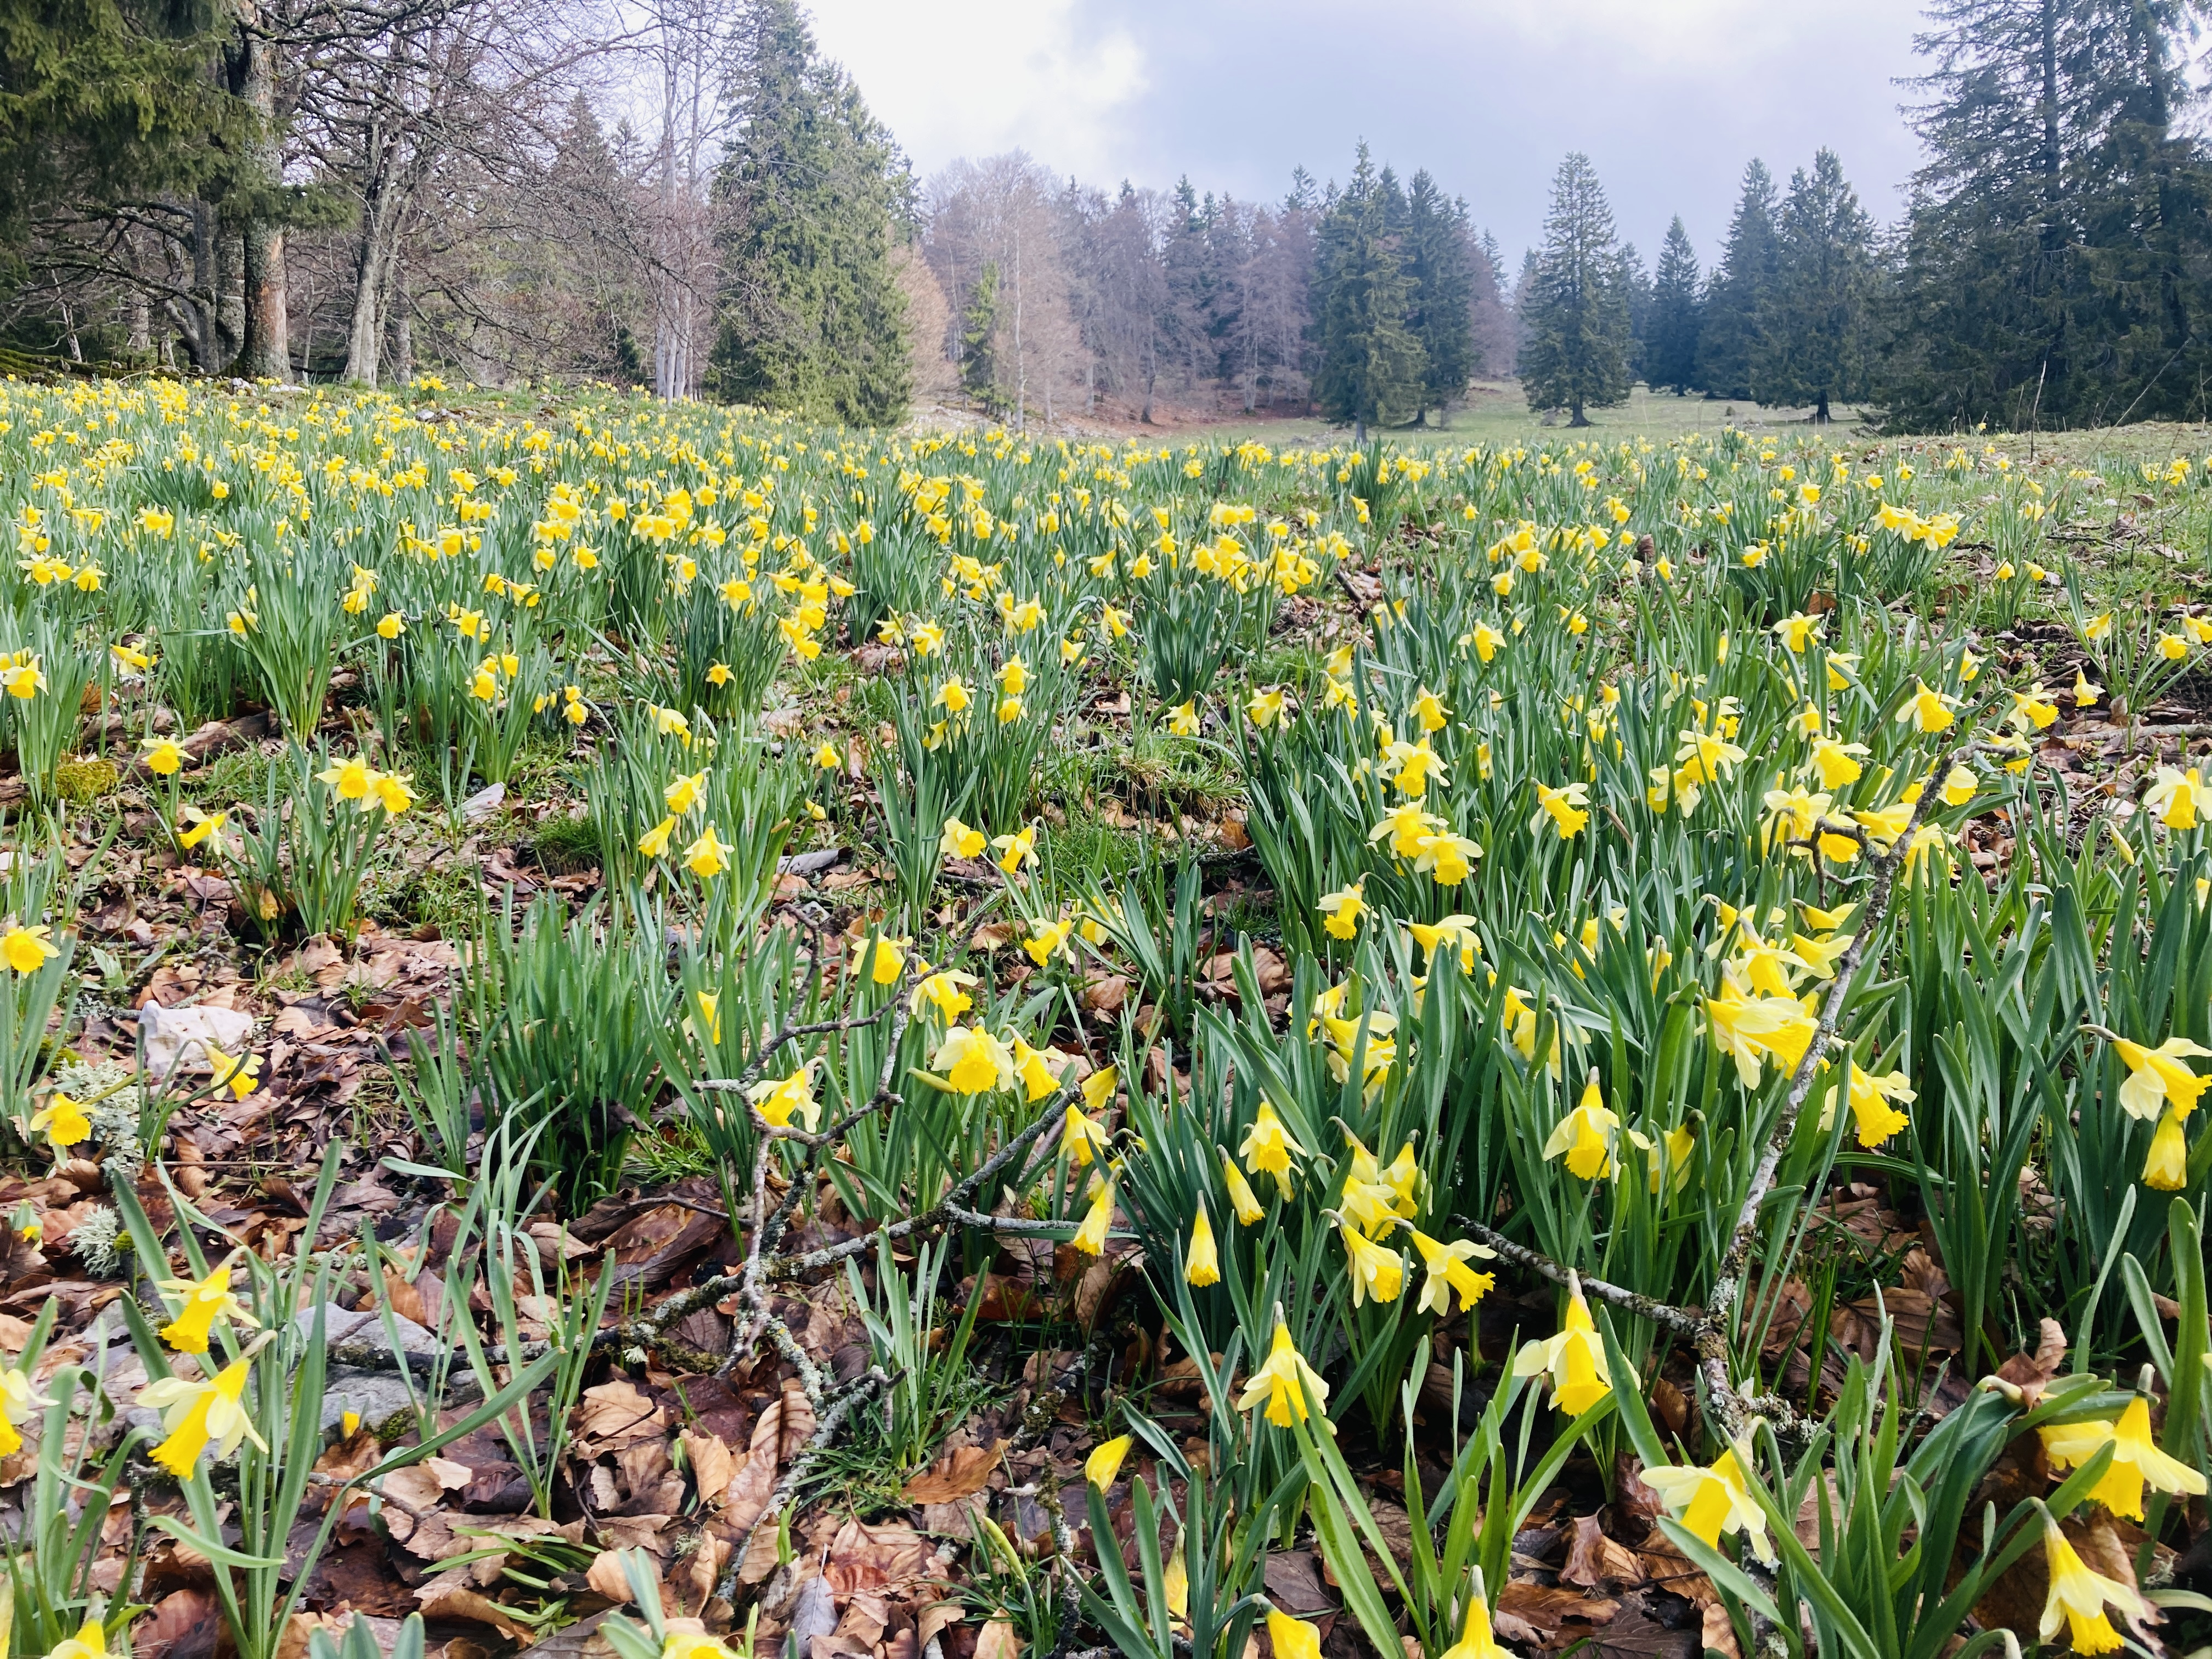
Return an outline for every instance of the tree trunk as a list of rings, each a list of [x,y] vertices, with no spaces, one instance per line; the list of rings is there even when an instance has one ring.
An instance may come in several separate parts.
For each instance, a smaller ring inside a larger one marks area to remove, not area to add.
[[[216,208],[210,203],[196,200],[193,204],[191,251],[196,325],[187,340],[197,369],[204,375],[216,373],[227,359],[220,349],[221,316],[221,235]]]
[[[245,327],[238,368],[246,376],[283,380],[289,378],[289,325],[283,224],[272,216],[250,216],[242,226]],[[240,7],[237,39],[230,67],[233,91],[250,107],[258,129],[249,149],[257,185],[272,192],[281,185],[283,160],[276,128],[277,69],[275,46],[258,32],[258,6]]]
[[[240,359],[241,371],[248,377],[283,381],[290,378],[287,283],[283,227],[264,217],[249,218],[244,228],[244,276],[246,289],[246,336]]]
[[[392,144],[380,121],[370,125],[367,146],[368,155],[360,240],[355,260],[356,283],[350,314],[344,380],[372,387],[377,384],[385,293],[392,258],[398,216],[388,164]]]
[[[388,304],[384,307],[387,331],[387,358],[393,383],[403,386],[413,378],[414,369],[411,336],[411,311],[401,277],[401,260],[395,255],[391,266]]]
[[[1355,448],[1364,448],[1366,441],[1366,425],[1364,416],[1355,416],[1354,422]]]
[[[1829,424],[1831,420],[1829,397],[1827,390],[1824,388],[1819,392],[1813,422],[1821,425]]]
[[[1584,404],[1581,399],[1577,398],[1571,404],[1571,416],[1570,423],[1571,428],[1586,428],[1591,425],[1586,416]]]

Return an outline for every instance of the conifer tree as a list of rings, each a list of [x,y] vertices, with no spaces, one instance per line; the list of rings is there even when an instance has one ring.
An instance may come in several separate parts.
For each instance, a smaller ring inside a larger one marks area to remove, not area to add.
[[[1586,410],[1624,402],[1630,389],[1630,354],[1632,348],[1626,271],[1609,205],[1586,155],[1571,152],[1555,173],[1542,250],[1537,259],[1523,308],[1524,337],[1518,371],[1531,408],[1570,410],[1573,427],[1588,426]]]
[[[1846,179],[1834,151],[1818,150],[1812,170],[1796,170],[1780,214],[1776,274],[1759,309],[1750,362],[1752,394],[1764,404],[1814,403],[1815,422],[1828,422],[1832,400],[1862,398],[1866,392],[1878,271],[1874,257],[1872,224]]]
[[[988,410],[995,408],[999,398],[995,338],[998,324],[999,267],[995,261],[984,264],[973,287],[961,320],[960,350],[961,382],[963,389]]]
[[[1919,430],[1984,422],[2018,428],[2203,414],[2212,375],[2212,187],[2203,144],[2181,121],[2194,96],[2185,75],[2203,9],[2172,0],[1935,0],[1916,47],[1932,64],[1916,86],[1929,96],[1911,114],[1928,159],[1911,182],[1892,349],[1885,353],[1881,392],[1893,427]]]
[[[842,69],[821,58],[795,0],[746,0],[735,26],[728,94],[740,119],[715,185],[730,228],[721,238],[720,318],[709,385],[719,396],[859,424],[882,424],[902,417],[911,390],[912,369],[894,256],[901,223],[909,213],[908,174],[895,146]]]
[[[1761,312],[1775,277],[1778,252],[1775,221],[1776,200],[1773,179],[1763,162],[1755,158],[1745,169],[1742,188],[1723,255],[1706,294],[1699,344],[1698,384],[1710,396],[1747,399],[1751,394],[1751,364]]]
[[[1464,201],[1449,201],[1425,168],[1414,174],[1406,196],[1405,268],[1410,290],[1406,325],[1423,351],[1422,417],[1429,406],[1444,410],[1463,395],[1475,368],[1474,314],[1476,256]]]
[[[1698,267],[1696,256],[1680,216],[1674,216],[1669,225],[1656,269],[1650,318],[1647,328],[1643,366],[1646,382],[1654,389],[1686,392],[1696,386],[1698,337],[1702,321]]]
[[[1389,196],[1363,141],[1349,185],[1327,204],[1318,228],[1313,290],[1316,317],[1310,331],[1318,359],[1313,380],[1314,400],[1328,420],[1353,424],[1356,441],[1364,444],[1368,424],[1404,422],[1419,412],[1425,363],[1420,345],[1406,326],[1409,288],[1389,225]]]

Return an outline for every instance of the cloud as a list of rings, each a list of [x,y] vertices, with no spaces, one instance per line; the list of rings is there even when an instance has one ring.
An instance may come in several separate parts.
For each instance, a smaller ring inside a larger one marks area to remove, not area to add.
[[[924,177],[952,160],[1024,149],[1054,169],[1092,179],[1115,173],[1139,101],[1150,87],[1146,56],[1129,31],[1084,15],[1077,0],[963,0],[963,3],[920,5],[910,0],[819,0],[813,20],[823,49],[851,72],[875,114],[890,127]]]
[[[1651,259],[1669,218],[1679,211],[1705,260],[1718,253],[1745,162],[1759,155],[1784,182],[1823,144],[1838,150],[1866,206],[1881,220],[1894,216],[1917,151],[1900,114],[1919,0],[1407,0],[1348,11],[1339,0],[957,0],[921,6],[881,0],[816,0],[817,32],[927,174],[951,159],[1022,148],[1054,170],[1109,187],[1124,178],[1163,187],[1187,174],[1198,188],[1261,199],[1280,196],[1295,166],[1341,179],[1361,137],[1403,175],[1425,166],[1504,242],[1510,263],[1540,234],[1551,174],[1567,150],[1587,151],[1608,191],[1621,232]]]

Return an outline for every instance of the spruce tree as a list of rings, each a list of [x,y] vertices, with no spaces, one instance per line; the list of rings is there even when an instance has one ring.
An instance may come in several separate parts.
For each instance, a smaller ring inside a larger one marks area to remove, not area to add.
[[[1626,277],[1609,204],[1586,155],[1571,152],[1555,173],[1544,242],[1526,298],[1519,372],[1531,408],[1569,410],[1573,427],[1588,426],[1586,410],[1624,402],[1630,389],[1631,331]]]
[[[844,72],[823,58],[794,0],[745,0],[734,27],[727,93],[739,121],[715,185],[728,228],[720,240],[721,275],[718,335],[709,367],[709,387],[721,397],[857,424],[883,424],[902,418],[912,388],[912,368],[894,253],[909,206],[905,163]]]
[[[1416,420],[1418,425],[1430,406],[1443,410],[1463,396],[1475,368],[1474,317],[1476,252],[1471,239],[1465,202],[1449,201],[1425,168],[1413,176],[1406,196],[1405,268],[1410,291],[1406,325],[1423,351],[1422,411]]]
[[[1356,441],[1364,444],[1370,423],[1403,423],[1420,410],[1425,366],[1420,344],[1405,325],[1410,289],[1389,222],[1392,210],[1367,145],[1362,141],[1350,184],[1328,201],[1318,228],[1313,290],[1316,317],[1310,333],[1319,357],[1313,380],[1314,400],[1328,420],[1353,424]]]
[[[1631,367],[1632,378],[1640,377],[1653,295],[1652,280],[1633,242],[1622,244],[1620,258],[1623,289],[1628,307],[1632,340]]]
[[[1893,339],[1881,387],[1893,427],[1923,430],[1984,422],[2019,428],[2203,414],[2212,374],[2212,226],[2204,148],[2178,121],[2192,98],[2184,73],[2202,9],[2159,0],[1936,0],[1916,46],[1932,67],[1915,85],[1928,99],[1911,112],[1928,159],[1911,182]]]
[[[1750,362],[1752,394],[1763,404],[1814,403],[1815,422],[1828,422],[1832,400],[1863,398],[1866,392],[1878,273],[1874,254],[1872,224],[1845,179],[1835,152],[1821,149],[1810,172],[1796,170],[1780,213],[1777,273],[1760,307]]]
[[[961,318],[960,363],[962,388],[988,410],[995,410],[1000,401],[997,380],[996,337],[1000,270],[995,260],[983,264]]]
[[[1680,216],[1674,216],[1663,241],[1655,276],[1651,311],[1646,335],[1644,368],[1645,380],[1653,390],[1667,389],[1679,393],[1692,391],[1698,383],[1697,361],[1702,310],[1698,260]]]
[[[1706,294],[1699,344],[1698,383],[1710,396],[1747,399],[1751,395],[1751,364],[1761,312],[1775,277],[1778,252],[1775,220],[1776,199],[1772,178],[1762,161],[1754,159],[1747,167],[1723,254]]]

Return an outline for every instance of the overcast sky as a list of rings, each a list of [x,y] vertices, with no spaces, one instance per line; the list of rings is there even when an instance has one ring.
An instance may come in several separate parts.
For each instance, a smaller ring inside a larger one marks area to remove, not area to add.
[[[1279,198],[1297,164],[1323,180],[1345,176],[1360,137],[1405,177],[1425,165],[1500,240],[1510,266],[1540,234],[1550,175],[1569,149],[1589,154],[1621,228],[1650,264],[1671,215],[1680,212],[1705,266],[1719,250],[1745,162],[1756,155],[1783,180],[1823,144],[1837,150],[1863,203],[1879,220],[1893,219],[1917,155],[1897,108],[1910,94],[1895,80],[1913,72],[1917,0],[1402,0],[1372,5],[1310,0],[811,0],[823,48],[845,64],[925,178],[950,161],[1018,149],[1089,184],[1171,185],[1185,172],[1196,186],[1249,199]]]

